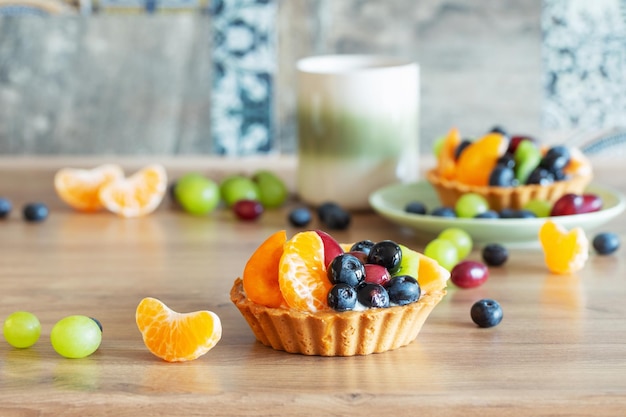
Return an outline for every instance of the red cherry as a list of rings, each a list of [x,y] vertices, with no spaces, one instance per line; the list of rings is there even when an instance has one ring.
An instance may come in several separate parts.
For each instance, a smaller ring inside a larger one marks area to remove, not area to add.
[[[324,249],[324,262],[327,267],[333,259],[337,256],[344,253],[344,251],[336,240],[332,236],[325,232],[321,230],[315,230],[322,240]]]
[[[487,280],[489,275],[488,269],[483,263],[467,260],[458,263],[451,271],[450,280],[457,286],[461,288],[473,288],[482,285]]]

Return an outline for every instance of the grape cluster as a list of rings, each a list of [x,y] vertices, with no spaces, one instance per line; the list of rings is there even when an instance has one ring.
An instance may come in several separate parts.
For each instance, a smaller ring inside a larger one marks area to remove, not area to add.
[[[376,243],[369,240],[354,243],[348,252],[336,256],[330,263],[327,269],[329,280],[333,285],[328,295],[328,305],[336,311],[347,311],[354,310],[360,304],[366,308],[384,308],[394,305],[404,305],[419,301],[421,291],[418,281],[412,276],[404,274],[403,262],[411,262],[409,255],[403,258],[402,248],[396,242],[385,240]]]

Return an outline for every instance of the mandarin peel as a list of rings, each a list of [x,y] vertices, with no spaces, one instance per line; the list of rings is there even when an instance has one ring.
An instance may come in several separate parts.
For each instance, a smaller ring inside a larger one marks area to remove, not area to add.
[[[568,231],[567,229],[548,219],[541,227],[539,233],[539,238],[544,254],[545,263],[549,271],[556,274],[571,274],[580,270],[584,267],[589,255],[589,242],[585,233],[582,228],[576,227]]]

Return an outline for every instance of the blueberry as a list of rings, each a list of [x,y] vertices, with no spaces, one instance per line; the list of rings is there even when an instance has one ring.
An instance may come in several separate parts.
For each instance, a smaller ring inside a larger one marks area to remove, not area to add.
[[[327,272],[330,282],[334,284],[343,283],[355,287],[363,281],[365,277],[365,270],[364,266],[358,258],[348,253],[344,253],[335,257],[331,262],[328,268]]]
[[[390,274],[393,274],[400,269],[402,258],[402,250],[398,244],[390,240],[384,240],[374,244],[370,250],[368,257],[368,263],[379,265],[385,267]]]
[[[526,209],[519,209],[521,210],[516,210],[514,214],[515,214],[515,218],[537,218],[537,217],[536,213]]]
[[[354,243],[350,249],[350,252],[361,252],[367,254],[365,255],[369,255],[371,249],[374,245],[375,244],[373,241],[369,240],[363,240],[358,242]]]
[[[384,308],[389,306],[389,295],[386,289],[382,285],[373,283],[364,283],[357,288],[357,295],[358,301],[362,304],[367,307],[378,308]]]
[[[608,232],[604,232],[597,235],[593,238],[592,244],[597,253],[601,255],[608,255],[614,252],[619,248],[620,244],[620,240],[617,234]]]
[[[515,218],[516,218],[516,210],[509,208],[505,208],[501,210],[500,210],[499,214],[500,218],[506,219]]]
[[[357,290],[348,284],[340,283],[333,286],[330,290],[327,297],[328,305],[336,311],[346,311],[353,310],[356,304],[357,298]]]
[[[11,201],[5,198],[1,197],[0,198],[0,218],[5,218],[8,216],[12,209],[12,205]]]
[[[540,166],[532,171],[529,175],[526,181],[526,184],[538,184],[543,186],[551,184],[556,180],[553,173],[547,169]]]
[[[451,218],[455,218],[457,217],[456,213],[453,208],[447,207],[436,207],[430,214],[433,216]]]
[[[309,209],[304,207],[298,207],[300,208],[295,208],[288,214],[288,219],[291,224],[296,227],[304,227],[308,225],[311,221],[312,217],[311,213]]]
[[[488,219],[495,219],[500,218],[500,216],[497,211],[491,210],[487,210],[487,211],[480,213],[475,216],[475,218]]]
[[[490,186],[508,187],[512,187],[516,185],[517,181],[515,177],[515,174],[513,169],[504,165],[496,165],[490,174],[488,181]]]
[[[501,126],[497,125],[490,130],[490,133],[498,133],[504,136],[508,136],[508,132]]]
[[[405,207],[405,212],[409,213],[422,215],[426,214],[427,210],[425,205],[421,202],[417,201],[413,201],[408,203]]]
[[[473,304],[471,308],[471,318],[479,327],[486,328],[492,327],[498,325],[501,321],[503,317],[503,312],[501,306],[497,301],[490,299],[482,299]]]
[[[317,212],[320,219],[329,229],[340,230],[346,229],[349,225],[352,218],[349,213],[336,203],[328,202],[318,206]]]
[[[515,160],[513,154],[508,152],[498,158],[496,164],[510,168],[514,168],[515,166]]]
[[[551,172],[562,171],[566,167],[569,162],[571,157],[568,148],[561,145],[550,148],[542,158],[540,162],[539,166]]]
[[[454,160],[458,160],[463,151],[470,145],[471,145],[472,141],[469,139],[463,139],[456,148],[454,154]]]
[[[415,302],[420,298],[421,290],[417,280],[413,277],[406,275],[400,275],[391,278],[384,286],[389,295],[390,302],[400,305],[406,305]]]
[[[32,222],[40,222],[46,219],[49,213],[48,207],[42,203],[30,203],[25,205],[23,209],[23,215],[25,220]]]
[[[508,257],[508,253],[507,249],[503,246],[496,243],[485,245],[482,251],[482,257],[485,263],[490,266],[501,266],[507,261]]]

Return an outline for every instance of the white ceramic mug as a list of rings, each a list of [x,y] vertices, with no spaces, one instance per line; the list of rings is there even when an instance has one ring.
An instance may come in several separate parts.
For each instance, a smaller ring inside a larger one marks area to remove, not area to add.
[[[348,209],[358,210],[369,209],[368,197],[374,191],[388,184],[400,181],[415,181],[418,177],[419,66],[415,62],[399,58],[369,55],[328,55],[305,58],[297,62],[298,82],[297,102],[298,112],[298,153],[297,190],[300,198],[305,202],[315,206],[330,201],[337,203]]]

